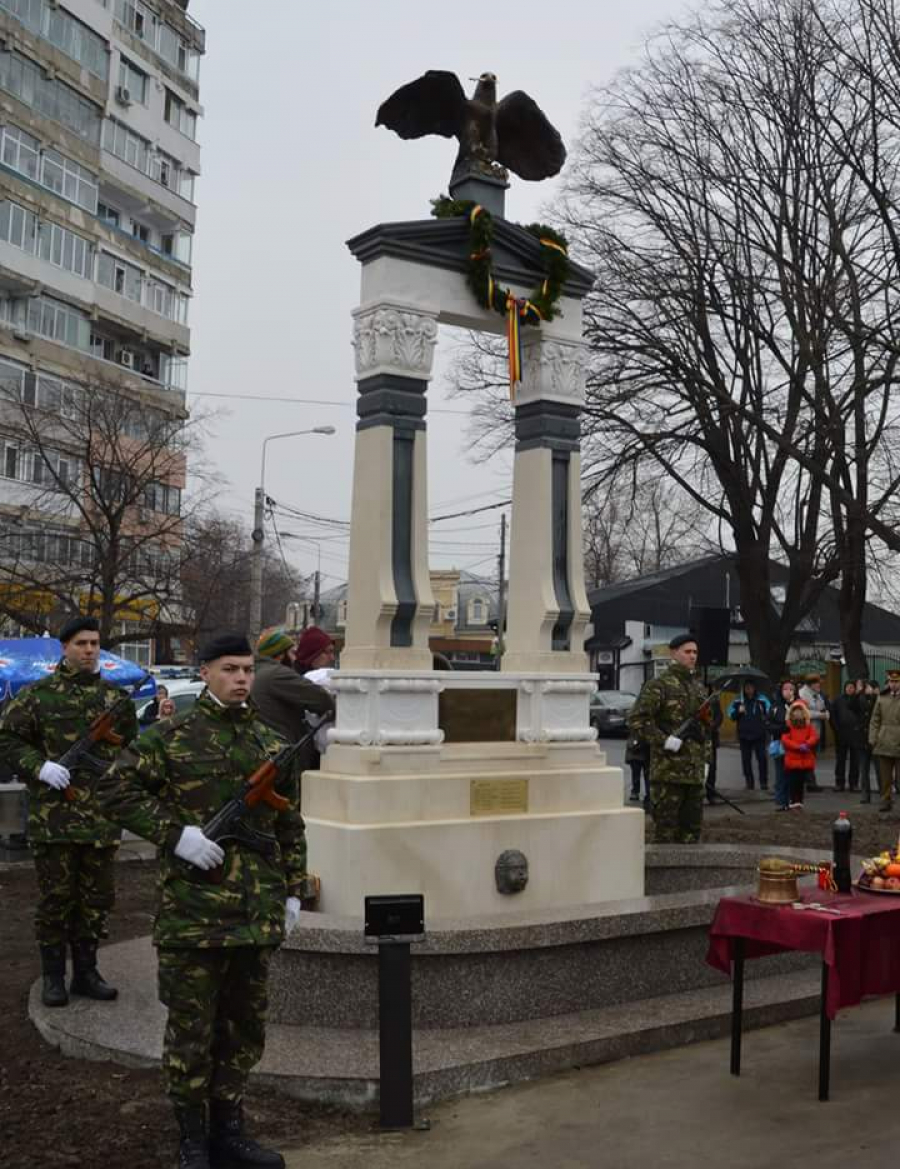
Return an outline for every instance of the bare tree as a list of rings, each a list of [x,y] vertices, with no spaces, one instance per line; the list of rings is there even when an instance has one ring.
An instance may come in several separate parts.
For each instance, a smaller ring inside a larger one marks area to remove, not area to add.
[[[620,482],[611,490],[589,491],[584,501],[583,520],[586,581],[595,587],[639,577],[721,549],[709,538],[709,517],[707,512],[671,482],[660,476],[653,480]]]
[[[195,644],[218,629],[246,630],[250,603],[250,562],[253,554],[249,528],[233,518],[211,511],[193,516],[186,526],[184,567],[182,573],[182,590],[185,620]],[[263,554],[263,626],[284,623],[288,604],[305,596],[308,583],[279,552],[266,547]]]
[[[2,561],[0,613],[37,632],[74,611],[97,616],[104,645],[156,636],[163,628],[181,625],[181,571],[184,522],[203,502],[212,484],[197,461],[202,418],[189,419],[183,409],[160,400],[158,405],[113,383],[60,381],[42,374],[4,382],[0,402],[0,433],[6,478],[16,481],[6,496],[14,495],[0,522]],[[192,493],[185,496],[187,457],[191,456]]]
[[[849,51],[838,51],[853,23],[854,0],[836,0],[827,8],[810,0],[727,0],[650,40],[643,63],[594,96],[560,211],[572,238],[599,275],[585,312],[593,356],[585,421],[585,459],[592,472],[612,482],[626,472],[664,474],[711,517],[736,550],[743,611],[754,661],[774,673],[781,671],[793,632],[831,582],[841,581],[845,647],[853,669],[861,668],[860,620],[865,597],[867,542],[874,533],[890,548],[900,547],[895,514],[897,409],[894,403],[896,294],[900,256],[885,211],[887,192],[895,194],[896,135],[881,123],[872,83]],[[773,602],[769,566],[772,557],[788,565],[784,603]],[[886,12],[891,0],[865,0],[864,6]],[[476,384],[471,368],[460,384]]]

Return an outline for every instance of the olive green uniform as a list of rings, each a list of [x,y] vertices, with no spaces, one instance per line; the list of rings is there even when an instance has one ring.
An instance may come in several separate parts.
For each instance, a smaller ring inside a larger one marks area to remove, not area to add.
[[[40,896],[35,919],[37,939],[42,946],[86,940],[95,942],[105,936],[107,917],[114,904],[113,866],[120,831],[102,816],[95,794],[97,779],[95,772],[82,766],[71,770],[69,789],[58,791],[37,778],[45,760],[57,761],[85,735],[94,719],[122,699],[122,691],[95,673],[78,672],[63,659],[53,674],[25,688],[6,705],[0,723],[0,755],[28,786],[29,800],[28,835],[34,856]],[[138,733],[134,705],[125,703],[113,726],[116,733],[128,742]],[[122,748],[100,741],[91,747],[92,756],[112,762]]]
[[[678,752],[665,751],[664,743],[686,719],[695,717],[706,699],[706,694],[692,672],[678,662],[672,662],[663,674],[646,682],[628,718],[630,732],[650,745],[650,788],[654,826],[654,840],[658,843],[691,843],[701,839],[705,769],[709,750],[703,723],[694,724],[697,738],[684,739]]]
[[[900,778],[900,694],[894,695],[889,691],[876,697],[870,717],[868,735],[869,746],[878,768],[882,810],[888,810],[892,807],[895,782]]]
[[[169,1009],[162,1056],[167,1092],[176,1105],[195,1106],[208,1100],[240,1102],[250,1070],[262,1056],[267,1006],[267,972],[272,953],[283,940],[286,897],[301,895],[306,859],[305,832],[297,806],[297,780],[293,774],[278,781],[279,792],[290,800],[289,810],[279,813],[263,802],[249,814],[254,829],[274,838],[271,852],[259,852],[230,841],[222,842],[225,861],[209,874],[173,855],[184,826],[201,826],[238,792],[243,781],[286,744],[250,707],[224,707],[206,690],[189,713],[152,725],[101,781],[100,803],[109,818],[159,846],[159,899],[153,938],[159,954],[159,998]]]

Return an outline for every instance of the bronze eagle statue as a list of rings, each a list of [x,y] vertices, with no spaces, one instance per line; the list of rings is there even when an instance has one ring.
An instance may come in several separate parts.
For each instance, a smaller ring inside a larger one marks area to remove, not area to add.
[[[432,134],[458,138],[459,150],[454,168],[454,177],[469,171],[497,174],[497,164],[526,180],[537,181],[556,175],[565,163],[566,151],[561,136],[532,98],[518,89],[497,102],[497,76],[487,71],[479,76],[472,98],[467,98],[458,77],[452,72],[432,70],[395,91],[379,108],[376,123],[394,131],[404,140]]]

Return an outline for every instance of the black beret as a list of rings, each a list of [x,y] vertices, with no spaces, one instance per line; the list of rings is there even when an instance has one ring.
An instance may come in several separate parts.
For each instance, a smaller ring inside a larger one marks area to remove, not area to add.
[[[698,639],[696,635],[691,633],[684,633],[675,636],[669,641],[669,649],[676,649],[688,643],[698,644]]]
[[[252,650],[248,639],[244,634],[232,632],[223,632],[208,639],[201,647],[199,653],[200,664],[206,663],[225,656],[252,656]]]
[[[98,618],[87,616],[73,618],[66,622],[59,631],[59,641],[64,644],[81,632],[90,632],[99,633],[100,627]]]

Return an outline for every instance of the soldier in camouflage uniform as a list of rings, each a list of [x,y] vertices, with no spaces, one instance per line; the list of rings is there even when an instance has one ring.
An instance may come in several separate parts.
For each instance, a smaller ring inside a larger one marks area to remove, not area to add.
[[[686,634],[674,638],[669,644],[673,662],[661,676],[646,682],[628,718],[629,728],[632,734],[650,744],[651,754],[649,773],[655,843],[692,843],[701,839],[705,767],[708,756],[708,746],[703,722],[699,720],[692,726],[691,737],[676,738],[675,731],[688,719],[695,718],[707,696],[694,675],[698,651],[696,638]]]
[[[210,1165],[284,1167],[280,1154],[262,1148],[244,1133],[241,1104],[250,1071],[263,1055],[267,1003],[267,975],[273,953],[298,917],[306,857],[304,826],[297,808],[297,775],[280,780],[278,791],[289,799],[289,811],[277,812],[263,802],[253,809],[253,829],[275,838],[269,855],[229,841],[220,845],[205,838],[201,827],[239,790],[242,782],[286,744],[248,702],[253,675],[253,655],[245,636],[223,633],[201,649],[201,675],[208,686],[190,712],[153,724],[104,777],[99,800],[107,816],[159,846],[159,902],[153,938],[158,950],[160,999],[168,1008],[162,1063],[167,1092],[174,1105],[181,1133],[179,1169],[206,1169]]]
[[[118,992],[104,981],[97,968],[97,945],[106,934],[106,921],[114,902],[114,862],[120,832],[100,815],[94,792],[96,773],[80,767],[70,772],[55,761],[86,734],[93,720],[122,698],[122,691],[99,676],[99,623],[88,617],[70,620],[59,632],[64,656],[54,673],[22,690],[5,708],[0,723],[0,755],[27,785],[29,794],[29,839],[35,862],[39,894],[35,922],[43,973],[42,1000],[46,1006],[65,1006],[68,1001],[65,980],[67,942],[71,945],[73,964],[72,993],[100,1000],[113,1000]],[[128,743],[138,731],[134,707],[130,702],[116,719],[114,730]],[[92,747],[92,756],[112,761],[122,748],[101,741]]]

